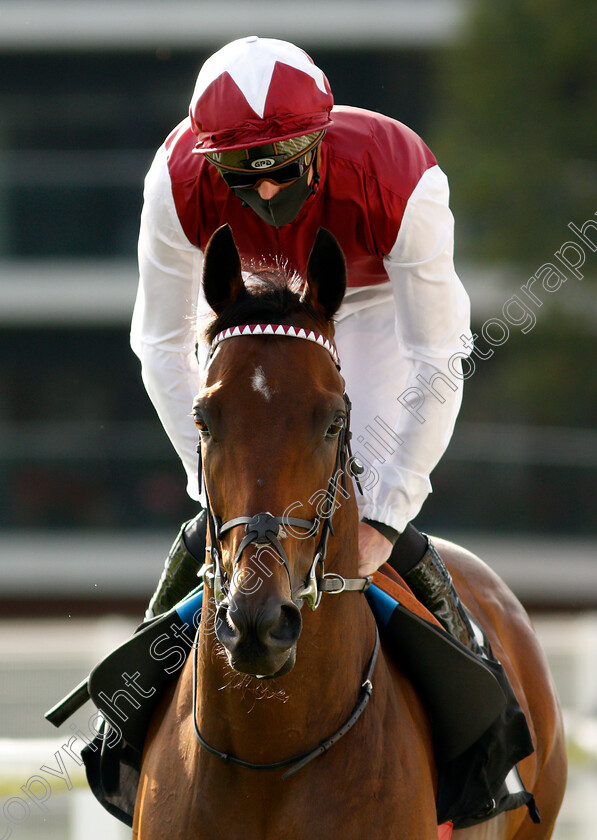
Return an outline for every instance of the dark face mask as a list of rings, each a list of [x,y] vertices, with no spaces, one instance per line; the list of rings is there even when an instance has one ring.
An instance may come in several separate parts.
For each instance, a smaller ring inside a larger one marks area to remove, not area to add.
[[[294,220],[305,202],[316,189],[314,185],[316,177],[313,184],[307,183],[310,169],[305,174],[290,184],[269,200],[263,200],[255,189],[235,188],[234,193],[255,212],[265,222],[278,228],[290,223]]]

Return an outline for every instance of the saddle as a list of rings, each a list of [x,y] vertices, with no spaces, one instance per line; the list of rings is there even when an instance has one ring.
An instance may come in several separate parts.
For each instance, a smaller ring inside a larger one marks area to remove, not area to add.
[[[532,796],[522,784],[515,765],[534,750],[526,720],[500,664],[492,656],[482,661],[448,634],[411,592],[396,572],[386,564],[373,578],[373,583],[365,593],[386,648],[415,684],[425,706],[431,725],[439,777],[436,803],[438,824],[452,823],[455,828],[464,828],[486,820],[503,811],[526,805],[534,822],[540,820]],[[91,671],[88,678],[45,715],[57,727],[90,696],[104,719],[99,735],[81,751],[91,789],[104,808],[131,827],[144,742],[153,713],[166,688],[181,670],[194,643],[203,601],[202,587],[198,587],[170,611],[141,625],[131,639],[117,648]]]

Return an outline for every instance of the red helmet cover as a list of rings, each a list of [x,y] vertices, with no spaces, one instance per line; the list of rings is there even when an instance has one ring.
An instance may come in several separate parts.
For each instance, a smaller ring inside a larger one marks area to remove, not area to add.
[[[328,80],[306,53],[288,42],[251,36],[228,44],[208,59],[200,71],[190,108],[191,126],[198,139],[196,152],[223,151],[262,145],[298,136],[327,128],[331,122],[330,113],[334,103]]]

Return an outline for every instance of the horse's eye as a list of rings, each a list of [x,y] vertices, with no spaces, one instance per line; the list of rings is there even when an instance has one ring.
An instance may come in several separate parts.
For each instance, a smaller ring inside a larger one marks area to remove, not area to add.
[[[196,426],[200,433],[201,437],[209,437],[210,433],[209,429],[201,412],[195,410],[194,415],[194,421]]]
[[[346,420],[345,416],[339,414],[334,420],[332,424],[328,428],[326,434],[326,438],[330,439],[338,436],[345,426]]]

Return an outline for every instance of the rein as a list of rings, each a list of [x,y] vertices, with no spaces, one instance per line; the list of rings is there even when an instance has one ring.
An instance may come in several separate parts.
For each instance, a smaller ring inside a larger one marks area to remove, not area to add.
[[[207,751],[228,763],[254,770],[273,770],[288,766],[294,765],[282,775],[283,780],[300,770],[314,759],[328,751],[334,745],[354,726],[369,702],[373,688],[372,678],[378,656],[380,643],[379,632],[376,624],[376,639],[373,651],[360,690],[358,700],[349,717],[341,727],[332,735],[310,750],[276,762],[268,763],[249,762],[219,750],[208,743],[200,733],[197,721],[197,671],[198,631],[194,646],[193,667],[193,723],[195,736],[199,744]]]

